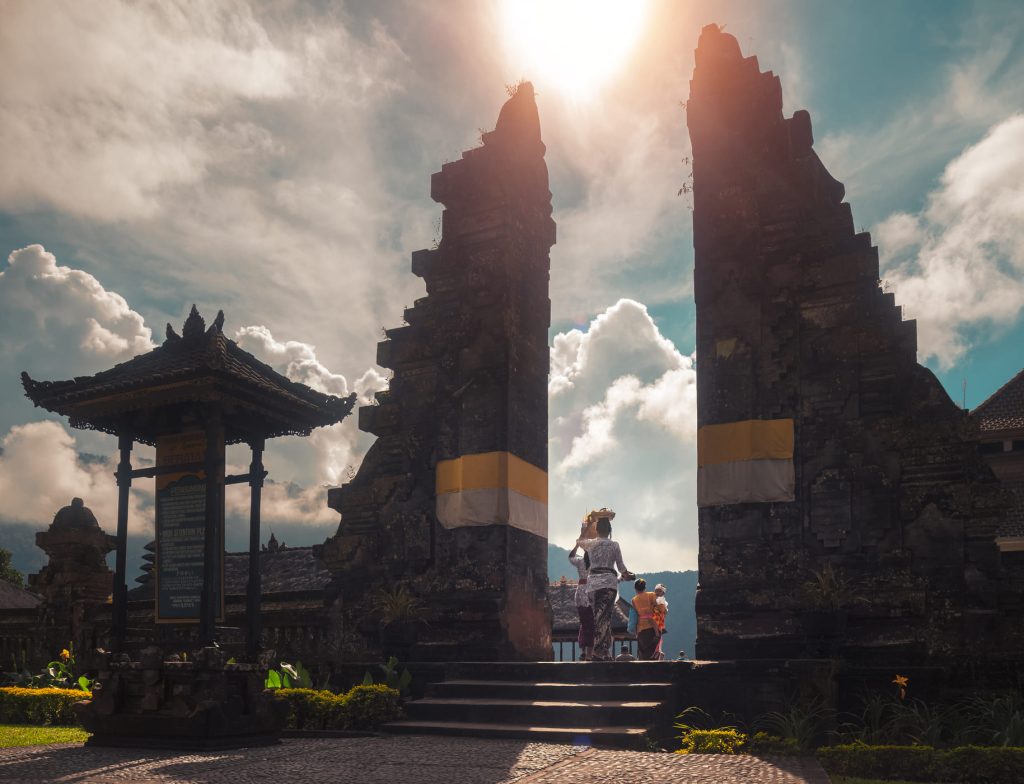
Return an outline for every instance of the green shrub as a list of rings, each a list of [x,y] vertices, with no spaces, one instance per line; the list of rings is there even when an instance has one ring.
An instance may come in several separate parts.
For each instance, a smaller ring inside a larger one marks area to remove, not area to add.
[[[818,756],[824,768],[829,772],[843,775],[923,781],[935,781],[936,759],[934,748],[923,746],[868,746],[861,743],[818,748]]]
[[[42,688],[0,687],[0,723],[47,725],[77,725],[77,718],[72,708],[74,704],[88,697],[87,693],[76,689]]]
[[[765,755],[786,756],[797,755],[801,753],[801,746],[796,739],[789,737],[781,737],[760,731],[749,738],[744,751],[753,755]]]
[[[355,687],[345,694],[335,694],[329,691],[306,689],[274,689],[275,695],[288,700],[289,710],[286,725],[288,729],[322,730],[371,730],[385,722],[398,718],[400,714],[398,691],[382,685]]]
[[[824,768],[831,774],[872,778],[930,782],[939,781],[969,784],[1018,784],[1024,780],[1024,748],[963,746],[950,750],[939,750],[926,746],[867,746],[862,743],[842,746],[825,747],[818,749],[818,756]]]
[[[331,692],[302,688],[282,688],[274,690],[275,695],[286,699],[289,706],[286,727],[290,729],[346,729],[343,704],[343,695],[336,695]]]
[[[975,784],[1020,784],[1024,779],[1024,748],[963,746],[944,752],[939,752],[940,759],[937,779]]]
[[[733,728],[709,729],[708,730],[694,729],[686,733],[681,738],[683,747],[675,753],[684,754],[738,754],[747,742],[747,735]]]
[[[359,729],[375,728],[381,724],[398,718],[400,714],[399,701],[400,694],[396,689],[380,684],[373,685],[359,685],[352,688],[346,695],[347,711],[353,727]]]

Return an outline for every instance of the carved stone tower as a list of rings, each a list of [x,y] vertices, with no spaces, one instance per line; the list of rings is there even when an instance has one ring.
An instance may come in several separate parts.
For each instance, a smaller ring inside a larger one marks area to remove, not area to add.
[[[983,638],[997,651],[1008,627],[998,610],[998,553],[993,541],[1001,501],[998,487],[980,459],[971,424],[930,371],[916,363],[916,329],[880,285],[878,255],[867,233],[856,233],[843,185],[831,177],[813,150],[810,116],[804,110],[783,118],[780,79],[743,55],[735,38],[711,24],[701,32],[687,110],[693,150],[695,277],[698,364],[699,524],[698,657],[711,658],[838,655],[849,658],[885,655],[889,662],[957,657]]]
[[[389,390],[377,394],[377,405],[360,409],[360,428],[378,436],[352,482],[330,492],[329,505],[343,514],[339,530],[322,548],[345,607],[365,607],[371,590],[403,583],[427,605],[413,659],[550,659],[550,613],[545,601],[547,525],[547,398],[549,301],[549,253],[555,234],[539,119],[531,83],[522,83],[500,111],[495,130],[482,135],[482,144],[432,176],[431,196],[445,206],[439,247],[413,253],[412,272],[425,280],[427,295],[405,311],[406,326],[390,329],[378,347],[378,364],[394,370]],[[350,617],[372,648],[376,624]]]

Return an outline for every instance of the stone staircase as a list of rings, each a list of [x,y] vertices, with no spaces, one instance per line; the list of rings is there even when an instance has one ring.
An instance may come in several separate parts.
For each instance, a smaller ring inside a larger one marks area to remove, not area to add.
[[[535,662],[531,663],[459,663],[446,665],[444,680],[426,685],[424,697],[405,704],[405,718],[382,726],[385,733],[432,734],[518,739],[627,748],[645,748],[645,738],[670,730],[674,704],[671,662],[590,663],[586,662]]]

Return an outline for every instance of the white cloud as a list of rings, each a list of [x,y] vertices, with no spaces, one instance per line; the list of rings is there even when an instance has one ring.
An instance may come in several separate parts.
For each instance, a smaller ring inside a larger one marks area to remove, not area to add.
[[[422,292],[422,283],[408,273],[408,250],[430,244],[430,235],[419,237],[411,247],[398,244],[405,226],[431,224],[424,215],[438,210],[423,194],[431,169],[421,172],[414,199],[393,189],[391,164],[403,155],[424,155],[415,144],[396,152],[381,141],[381,113],[399,110],[393,99],[421,77],[388,31],[363,9],[294,4],[276,6],[237,0],[213,0],[199,4],[82,2],[70,8],[44,0],[6,8],[0,32],[0,149],[5,150],[0,208],[23,216],[40,208],[75,218],[86,229],[75,233],[80,255],[96,257],[96,275],[115,268],[121,293],[134,302],[158,303],[176,317],[175,303],[197,303],[205,311],[224,307],[230,320],[248,312],[279,332],[336,336],[327,349],[329,363],[369,364],[381,324],[398,322],[401,307]],[[359,295],[339,298],[338,286],[347,286]],[[125,259],[131,259],[132,275],[124,275]]]
[[[820,157],[832,173],[846,184],[848,201],[872,222],[881,210],[891,209],[898,201],[913,198],[925,178],[932,178],[934,170],[987,128],[1007,117],[1007,107],[1020,106],[1024,100],[1024,60],[1018,56],[1019,32],[1024,21],[1024,10],[1017,8],[986,9],[978,7],[958,39],[950,47],[951,61],[941,75],[938,88],[903,103],[880,122],[877,112],[865,113],[863,127],[849,127],[826,135],[815,145]]]
[[[387,388],[388,379],[377,368],[369,368],[350,386],[345,376],[331,372],[319,360],[314,346],[300,341],[277,341],[266,326],[247,326],[237,330],[236,339],[241,346],[292,380],[303,383],[328,394],[346,396],[353,390],[357,395],[357,405],[368,405],[374,402],[374,393]],[[348,480],[350,472],[356,469],[373,438],[358,431],[358,417],[355,411],[340,423],[315,430],[307,440],[289,439],[279,446],[272,441],[267,461],[294,462],[298,448],[315,456],[315,463],[310,467],[315,482],[336,485]],[[301,495],[283,496],[280,503],[286,504],[299,499],[301,506],[305,497]]]
[[[327,489],[319,486],[303,486],[288,482],[276,482],[268,479],[263,487],[261,497],[261,528],[265,531],[272,530],[275,525],[290,525],[310,529],[322,529],[325,537],[338,525],[338,514],[327,506]],[[250,497],[247,486],[229,487],[225,495],[225,515],[248,523],[250,509]]]
[[[269,329],[264,326],[245,326],[236,332],[235,338],[239,345],[278,369],[291,380],[306,384],[320,392],[340,396],[347,396],[349,392],[348,384],[344,376],[332,373],[316,358],[315,346],[297,341],[278,342],[274,339]]]
[[[19,152],[5,159],[5,175],[0,182],[0,205],[15,211],[48,204],[68,212],[104,221],[153,216],[165,189],[196,182],[204,177],[215,147],[251,143],[252,135],[245,125],[224,124],[216,114],[224,105],[240,101],[268,101],[294,93],[303,74],[293,58],[276,46],[245,3],[227,1],[182,5],[166,3],[77,2],[70,5],[35,0],[5,7],[0,44],[0,148]]]
[[[106,289],[100,281],[87,272],[58,264],[56,258],[39,244],[11,252],[0,274],[0,431],[37,416],[29,401],[22,396],[18,373],[23,370],[38,379],[61,379],[97,372],[153,348],[152,335],[141,314],[132,309],[120,294]],[[80,436],[79,447],[87,451],[96,452],[110,449],[105,436],[90,433]]]
[[[115,292],[106,290],[96,278],[84,271],[58,265],[55,256],[36,243],[8,255],[7,265],[0,275],[0,352],[15,354],[29,346],[34,353],[40,348],[32,343],[45,339],[53,350],[60,351],[60,359],[75,367],[75,356],[83,353],[90,364],[119,362],[153,348],[152,334],[140,314],[130,308],[124,298]]]
[[[883,273],[909,318],[918,319],[919,353],[922,359],[934,357],[943,369],[951,368],[971,347],[970,333],[978,327],[1010,328],[1019,318],[1024,306],[1024,156],[1024,114],[1016,114],[993,127],[981,141],[965,150],[947,166],[936,189],[929,196],[925,207],[919,215],[893,214],[875,229],[882,254]]]
[[[107,462],[84,462],[80,459],[75,438],[58,423],[43,421],[17,425],[9,430],[0,443],[3,449],[0,459],[0,519],[5,523],[28,524],[41,529],[49,525],[57,511],[70,503],[72,498],[80,496],[94,513],[101,527],[109,534],[116,533],[118,490],[112,472],[117,459],[109,455]],[[153,503],[151,482],[140,482],[131,489],[128,524],[130,533],[148,533],[152,531],[151,515],[145,510]]]
[[[623,544],[627,565],[637,569],[688,569],[696,566],[695,442],[696,424],[696,378],[692,358],[681,353],[660,332],[643,304],[624,298],[593,319],[586,331],[574,330],[556,336],[551,353],[549,464],[551,468],[550,497],[550,534],[552,541],[568,546],[578,533],[579,520],[588,509],[608,505],[617,510],[615,537]]]

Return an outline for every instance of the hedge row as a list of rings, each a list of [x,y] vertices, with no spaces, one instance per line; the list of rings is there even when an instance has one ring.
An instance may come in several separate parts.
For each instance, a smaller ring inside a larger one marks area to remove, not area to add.
[[[273,693],[289,702],[289,710],[286,727],[290,729],[323,730],[370,730],[386,722],[400,717],[399,692],[383,684],[370,685],[360,685],[343,694],[310,689],[278,689]]]
[[[681,747],[676,754],[736,754],[741,753],[767,756],[796,755],[800,753],[800,749],[796,741],[790,738],[783,738],[760,731],[751,736],[732,728],[719,728],[717,729],[692,729],[681,735]]]
[[[75,703],[89,698],[89,694],[80,690],[53,688],[40,688],[0,687],[0,723],[44,725],[77,725],[77,718],[72,708]]]
[[[1020,784],[1024,779],[1024,748],[964,746],[947,750],[936,749],[928,746],[870,746],[862,743],[819,748],[817,754],[824,768],[830,773],[840,775],[924,782],[961,782],[965,784]]]

